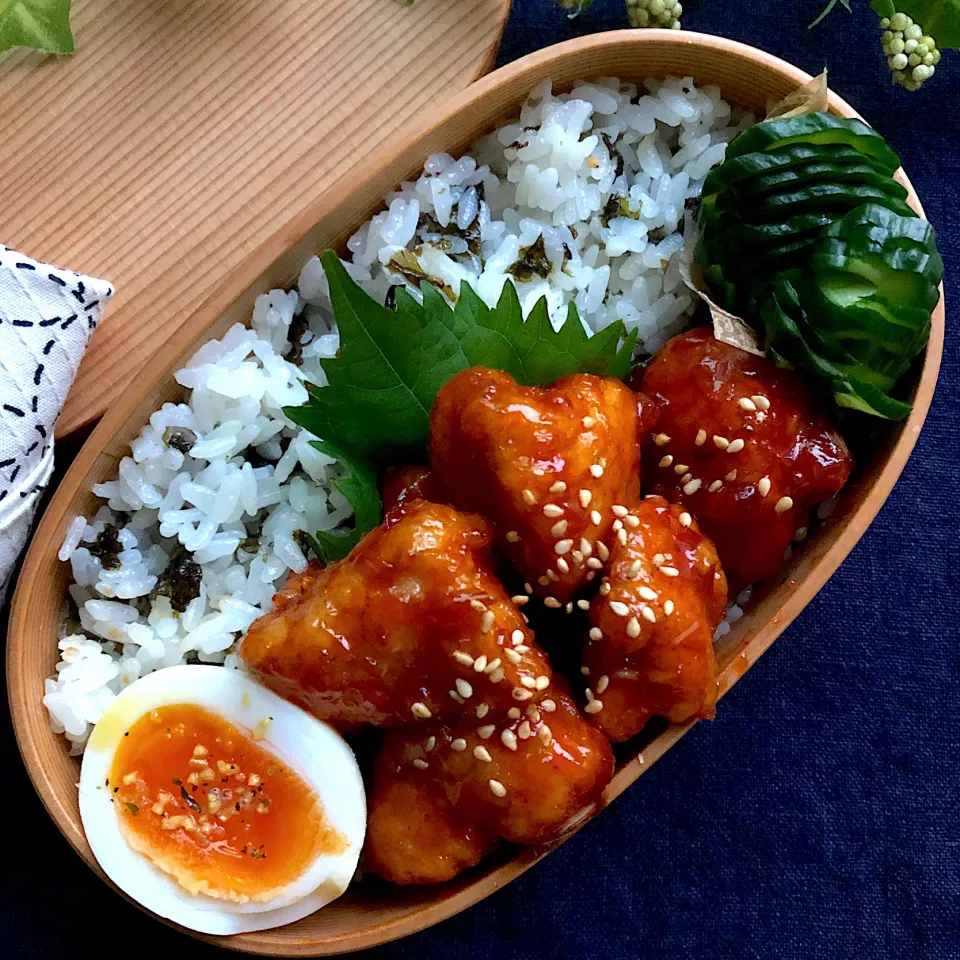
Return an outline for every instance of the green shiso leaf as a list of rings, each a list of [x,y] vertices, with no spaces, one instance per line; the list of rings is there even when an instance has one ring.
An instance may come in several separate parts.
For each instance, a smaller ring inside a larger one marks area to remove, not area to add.
[[[622,324],[616,322],[594,336],[587,336],[572,303],[560,331],[552,330],[545,297],[536,304],[525,322],[514,284],[506,283],[497,306],[491,310],[465,282],[454,309],[431,284],[422,283],[423,304],[418,303],[404,288],[397,291],[394,311],[380,305],[354,282],[332,250],[321,256],[341,337],[338,357],[321,361],[329,385],[311,389],[307,405],[286,410],[288,417],[315,435],[366,458],[389,450],[422,445],[426,440],[430,408],[440,388],[458,372],[478,365],[507,371],[522,385],[546,385],[564,376],[581,372],[625,378],[630,370],[636,333],[629,335],[621,346]]]
[[[348,450],[326,441],[314,441],[311,445],[321,452],[338,460],[346,470],[345,475],[332,481],[331,486],[341,494],[353,507],[354,526],[351,530],[339,533],[322,531],[307,536],[313,551],[322,562],[326,563],[344,558],[359,541],[363,534],[377,526],[381,521],[382,503],[378,487],[376,470],[368,461]]]
[[[73,53],[75,48],[73,36],[70,27],[70,0],[0,0],[0,52],[17,46],[28,47],[47,52],[67,54]]]

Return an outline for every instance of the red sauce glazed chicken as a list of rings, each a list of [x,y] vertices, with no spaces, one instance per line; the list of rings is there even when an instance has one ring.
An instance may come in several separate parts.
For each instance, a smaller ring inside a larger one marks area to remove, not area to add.
[[[655,496],[647,498],[629,510],[621,505],[617,511],[622,521],[611,556],[608,573],[590,607],[591,628],[583,659],[588,685],[585,711],[610,740],[623,741],[639,733],[652,716],[662,716],[678,724],[695,717],[712,717],[718,691],[712,637],[723,616],[727,598],[727,584],[713,544],[698,531],[695,520],[684,509]]]
[[[645,480],[649,491],[685,505],[715,544],[732,589],[768,578],[781,564],[785,550],[796,536],[803,536],[813,507],[843,488],[854,462],[841,436],[816,409],[807,389],[795,374],[716,339],[706,329],[696,329],[673,338],[662,347],[643,372],[639,387],[659,405],[657,428],[644,447]]]
[[[323,568],[312,562],[305,573],[291,578],[275,598],[275,609],[253,623],[241,644],[240,657],[269,686],[342,730],[362,725],[397,726],[442,717],[474,716],[479,707],[506,713],[523,691],[540,696],[553,677],[550,666],[517,608],[489,567],[493,528],[481,517],[461,513],[448,506],[418,500],[389,512],[385,523],[365,536],[345,560]]]
[[[561,607],[601,569],[608,555],[612,503],[634,502],[639,494],[639,443],[649,423],[652,406],[616,379],[585,375],[565,377],[549,388],[520,387],[506,372],[475,367],[456,375],[440,389],[431,413],[429,441],[430,461],[456,507],[481,513],[494,523],[498,547],[528,583],[529,590],[544,598],[547,606]]]

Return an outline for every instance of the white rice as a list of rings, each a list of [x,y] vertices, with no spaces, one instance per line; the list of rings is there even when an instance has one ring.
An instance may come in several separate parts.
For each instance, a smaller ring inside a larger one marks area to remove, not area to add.
[[[119,465],[118,477],[93,489],[106,503],[93,517],[73,520],[59,555],[73,567],[70,597],[77,610],[65,619],[56,676],[47,680],[44,699],[54,730],[65,735],[77,755],[104,709],[126,684],[157,669],[189,661],[237,666],[234,647],[252,621],[269,609],[277,586],[308,562],[293,534],[333,529],[350,517],[350,505],[330,486],[342,467],[308,445],[314,437],[290,423],[280,408],[306,402],[305,381],[325,385],[319,359],[334,356],[339,344],[320,260],[314,256],[301,271],[297,292],[274,291],[257,299],[250,329],[237,324],[220,339],[203,345],[176,376],[187,396],[155,412]],[[681,281],[679,256],[690,221],[685,202],[698,196],[706,172],[722,160],[727,143],[754,118],[734,115],[716,87],[695,88],[690,78],[650,82],[642,95],[635,86],[604,77],[554,97],[548,81],[533,90],[515,123],[505,124],[458,160],[446,153],[428,157],[423,175],[387,198],[388,208],[368,221],[348,242],[347,268],[358,283],[379,300],[405,279],[388,267],[398,250],[411,250],[423,272],[457,290],[464,279],[492,307],[520,254],[542,236],[548,274],[515,281],[525,312],[545,294],[554,323],[560,324],[573,300],[589,333],[618,320],[638,331],[639,349],[651,353],[685,326],[694,301]],[[201,566],[201,590],[180,615],[155,590],[169,559],[182,549]],[[105,570],[89,548],[108,523],[119,530],[119,567]],[[300,366],[286,360],[290,323],[297,314],[305,323]],[[165,441],[164,432],[173,427],[189,429],[197,438],[187,455]]]

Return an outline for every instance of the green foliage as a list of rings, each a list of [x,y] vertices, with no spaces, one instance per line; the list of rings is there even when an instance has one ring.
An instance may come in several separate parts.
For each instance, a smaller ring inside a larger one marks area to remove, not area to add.
[[[67,54],[75,52],[74,40],[70,27],[70,0],[0,0],[0,52],[18,46],[28,47],[47,52]]]

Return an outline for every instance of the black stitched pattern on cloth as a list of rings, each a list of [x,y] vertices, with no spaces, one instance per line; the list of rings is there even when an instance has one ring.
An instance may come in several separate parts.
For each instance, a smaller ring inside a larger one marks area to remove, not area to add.
[[[67,287],[67,282],[61,278],[52,273],[48,273],[48,279],[58,285],[62,287]]]
[[[23,410],[10,404],[4,403],[3,405],[3,409],[17,416],[22,417],[26,415]]]
[[[48,327],[60,322],[61,318],[62,317],[57,316],[50,318],[39,321],[38,324],[41,327]]]
[[[35,371],[33,379],[34,385],[39,385],[41,377],[43,373],[44,369],[44,364],[39,362]]]
[[[16,268],[25,270],[34,271],[36,270],[36,266],[28,263],[19,262],[15,264]]]
[[[42,351],[45,356],[49,355],[50,352],[55,345],[55,340],[51,340],[47,342]]]

